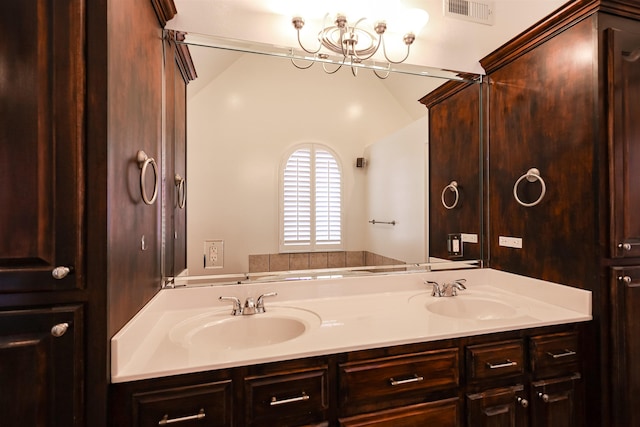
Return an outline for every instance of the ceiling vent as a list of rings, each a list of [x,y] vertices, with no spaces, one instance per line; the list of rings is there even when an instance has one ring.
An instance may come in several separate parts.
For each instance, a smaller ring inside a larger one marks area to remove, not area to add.
[[[444,15],[448,17],[489,25],[494,25],[494,5],[492,1],[481,1],[459,0],[443,0]]]

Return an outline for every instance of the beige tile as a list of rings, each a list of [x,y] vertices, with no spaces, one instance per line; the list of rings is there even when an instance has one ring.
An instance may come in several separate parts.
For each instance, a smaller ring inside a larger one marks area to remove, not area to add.
[[[260,255],[249,255],[249,272],[253,273],[256,272],[265,272],[269,271],[269,254],[262,254]]]
[[[289,270],[289,254],[270,254],[269,259],[269,271],[285,271]]]
[[[362,251],[349,251],[347,252],[346,253],[346,267],[357,267],[364,266],[364,252]]]
[[[309,269],[310,259],[309,253],[294,253],[290,254],[289,261],[289,270],[304,270]]]
[[[345,252],[328,252],[328,268],[342,268],[346,266],[346,259]]]
[[[328,254],[325,252],[318,252],[314,253],[309,253],[309,269],[321,269],[328,268]]]

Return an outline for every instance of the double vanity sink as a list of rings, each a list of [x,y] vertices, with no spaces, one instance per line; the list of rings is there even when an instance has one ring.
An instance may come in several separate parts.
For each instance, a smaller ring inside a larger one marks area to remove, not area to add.
[[[350,351],[566,323],[591,320],[591,292],[489,269],[470,270],[404,273],[346,278],[217,286],[197,286],[163,290],[112,339],[112,382],[119,382]],[[274,293],[264,303],[264,313],[240,314],[228,297],[252,301],[261,295]],[[433,296],[430,282],[446,283],[464,278],[466,289],[458,291],[458,296]]]

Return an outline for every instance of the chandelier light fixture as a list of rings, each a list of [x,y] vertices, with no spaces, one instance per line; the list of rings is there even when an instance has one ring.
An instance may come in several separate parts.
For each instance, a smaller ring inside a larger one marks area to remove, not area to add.
[[[372,31],[365,29],[363,23],[368,18],[361,18],[352,25],[348,22],[346,15],[339,13],[336,17],[333,25],[327,26],[326,24],[329,14],[324,15],[323,27],[318,33],[318,46],[315,50],[306,48],[301,41],[300,33],[305,24],[305,20],[300,15],[293,18],[292,23],[297,32],[298,43],[305,52],[313,56],[309,65],[300,65],[292,58],[293,65],[300,69],[310,68],[316,62],[322,62],[322,66],[325,72],[329,74],[335,73],[343,66],[350,66],[353,75],[357,76],[357,69],[363,62],[372,59],[382,46],[382,55],[386,61],[386,66],[372,68],[376,76],[382,79],[388,77],[391,64],[398,64],[404,62],[408,58],[411,46],[414,42],[416,37],[412,31],[407,32],[403,37],[403,41],[406,46],[406,54],[400,60],[394,60],[389,57],[385,44],[384,36],[387,29],[387,23],[383,20],[376,21]],[[342,57],[337,61],[331,61],[329,53],[321,52],[323,48]],[[329,69],[326,64],[332,62],[338,65],[333,69]],[[381,69],[382,73],[377,72],[376,68]]]

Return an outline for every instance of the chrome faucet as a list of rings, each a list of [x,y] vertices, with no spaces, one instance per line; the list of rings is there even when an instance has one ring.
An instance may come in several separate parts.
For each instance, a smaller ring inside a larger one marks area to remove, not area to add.
[[[434,281],[425,280],[424,284],[428,284],[432,285],[432,291],[431,295],[435,297],[450,297],[457,296],[458,290],[466,290],[466,286],[464,284],[466,281],[466,279],[457,279],[452,282],[441,285]]]
[[[236,316],[243,315],[252,315],[258,313],[265,313],[264,298],[266,297],[275,296],[278,294],[275,292],[271,292],[263,294],[258,297],[257,302],[252,297],[248,297],[245,301],[244,306],[241,302],[237,297],[232,297],[220,296],[218,300],[229,300],[233,302],[233,307],[230,315]]]

